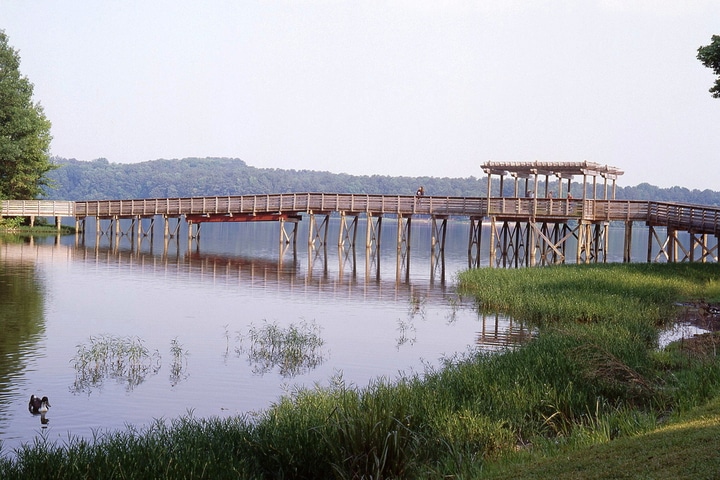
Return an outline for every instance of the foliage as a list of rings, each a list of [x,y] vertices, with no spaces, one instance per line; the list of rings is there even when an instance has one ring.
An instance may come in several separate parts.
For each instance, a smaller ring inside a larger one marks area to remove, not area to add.
[[[720,98],[720,35],[713,35],[709,45],[700,47],[698,49],[697,59],[701,61],[704,66],[712,69],[714,73],[718,76],[713,87],[709,91],[714,98]]]
[[[50,123],[46,118],[40,104],[32,102],[33,86],[26,77],[22,76],[19,70],[20,60],[18,53],[8,44],[8,36],[0,29],[0,198],[15,199],[31,199],[37,197],[48,184],[47,173],[55,166],[49,161],[50,135]]]
[[[22,217],[0,217],[0,230],[9,231],[16,231],[21,228],[24,224],[25,219]]]
[[[219,158],[188,158],[180,160],[157,160],[131,164],[115,164],[103,159],[86,162],[55,157],[52,162],[59,168],[51,173],[56,189],[48,194],[48,199],[83,200],[140,198],[156,198],[304,192],[322,192],[413,195],[419,183],[423,182],[429,194],[456,196],[476,196],[482,194],[484,187],[478,179],[471,177],[466,179],[371,176],[354,176],[320,171],[268,169],[250,167],[241,159]]]

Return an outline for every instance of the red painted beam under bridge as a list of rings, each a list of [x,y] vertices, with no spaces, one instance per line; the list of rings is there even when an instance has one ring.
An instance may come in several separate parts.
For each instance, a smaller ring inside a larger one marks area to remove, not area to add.
[[[290,214],[280,213],[276,214],[266,213],[260,214],[214,214],[204,215],[190,214],[185,216],[188,223],[221,222],[242,222],[265,221],[278,221],[282,220],[291,221],[300,221],[302,216],[295,214]]]

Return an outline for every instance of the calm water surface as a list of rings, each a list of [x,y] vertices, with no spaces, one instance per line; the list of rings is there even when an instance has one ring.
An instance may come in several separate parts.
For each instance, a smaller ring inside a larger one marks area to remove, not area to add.
[[[497,349],[529,334],[523,325],[498,316],[483,317],[466,301],[454,294],[455,274],[467,267],[468,223],[449,221],[445,256],[439,261],[430,254],[431,224],[416,220],[413,224],[410,267],[398,269],[395,243],[396,223],[385,219],[380,253],[368,260],[364,248],[337,251],[338,222],[331,220],[328,248],[308,252],[305,227],[301,221],[297,250],[280,253],[278,224],[203,224],[200,244],[189,245],[184,231],[165,245],[160,228],[151,246],[148,239],[134,246],[127,235],[115,244],[106,235],[97,239],[91,230],[79,245],[74,236],[0,244],[0,434],[4,454],[41,434],[57,442],[132,425],[143,426],[158,418],[174,418],[191,412],[198,417],[242,414],[264,409],[285,393],[301,386],[326,385],[338,375],[348,384],[363,386],[377,377],[396,378],[400,374],[423,371],[427,365],[437,366],[442,358],[477,348]],[[300,339],[302,356],[288,358],[262,342],[269,331],[275,337],[293,334]],[[146,353],[131,361],[127,352],[121,366],[98,368],[99,349],[116,345]],[[26,409],[31,393],[50,397],[49,425],[44,426]],[[647,241],[647,233],[635,230],[640,245]],[[621,248],[610,248],[621,257],[623,252]]]

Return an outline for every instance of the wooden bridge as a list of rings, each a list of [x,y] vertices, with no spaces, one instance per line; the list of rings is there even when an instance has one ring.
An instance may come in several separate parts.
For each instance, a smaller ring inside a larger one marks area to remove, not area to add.
[[[301,193],[150,199],[82,201],[73,202],[30,200],[0,202],[0,216],[55,217],[58,226],[62,217],[75,217],[77,234],[84,234],[86,218],[96,219],[96,236],[118,237],[128,235],[142,237],[154,234],[155,220],[162,218],[164,238],[171,238],[178,235],[182,218],[188,223],[188,241],[199,240],[201,225],[206,222],[276,221],[280,223],[279,243],[296,245],[298,224],[305,216],[309,218],[308,246],[314,249],[328,244],[328,222],[332,215],[339,216],[341,224],[337,245],[343,248],[356,248],[359,218],[366,218],[364,247],[371,253],[379,246],[383,217],[397,218],[398,262],[409,260],[412,218],[429,218],[432,223],[431,250],[435,254],[444,252],[447,220],[452,217],[469,221],[468,256],[470,268],[480,266],[483,221],[490,223],[489,248],[490,266],[531,266],[566,262],[573,253],[577,263],[606,262],[608,247],[608,227],[611,222],[622,222],[625,227],[623,259],[629,263],[633,223],[641,223],[649,227],[647,261],[718,261],[718,239],[720,235],[720,207],[663,202],[615,200],[615,178],[623,173],[615,168],[587,162],[576,163],[520,162],[508,163],[490,162],[483,165],[488,180],[487,197],[467,197],[349,194],[335,193]],[[582,176],[581,195],[574,199],[570,194],[573,176]],[[493,193],[492,175],[500,175],[499,189]],[[550,176],[557,176],[556,189],[550,190]],[[509,174],[515,183],[508,189],[504,177]],[[597,178],[605,179],[599,196]],[[538,195],[539,187],[544,187],[544,194]]]
[[[401,196],[311,193],[290,194],[70,202],[33,200],[0,202],[0,216],[55,217],[74,217],[78,233],[84,232],[86,218],[95,217],[97,224],[96,235],[153,235],[156,218],[164,219],[164,236],[172,237],[178,234],[181,219],[187,221],[189,238],[198,239],[202,222],[219,222],[278,221],[281,225],[279,242],[294,244],[297,240],[297,223],[306,215],[310,220],[308,243],[313,249],[327,243],[328,220],[331,215],[339,215],[341,223],[338,245],[357,246],[358,219],[365,216],[367,224],[364,246],[372,249],[379,243],[383,217],[397,217],[399,250],[409,249],[412,218],[427,216],[433,224],[431,248],[443,251],[448,217],[467,219],[470,223],[468,250],[471,264],[478,261],[481,242],[481,222],[486,219],[491,224],[490,255],[497,266],[561,263],[567,259],[567,247],[572,239],[576,246],[576,260],[583,262],[605,261],[607,246],[607,227],[610,222],[623,222],[626,230],[624,258],[629,261],[630,238],[633,222],[649,226],[648,261],[718,261],[717,239],[720,235],[720,208],[664,202],[554,198]],[[128,220],[131,227],[123,229],[120,220]],[[708,244],[708,237],[715,237],[714,245]],[[679,235],[684,232],[687,238],[683,241]]]

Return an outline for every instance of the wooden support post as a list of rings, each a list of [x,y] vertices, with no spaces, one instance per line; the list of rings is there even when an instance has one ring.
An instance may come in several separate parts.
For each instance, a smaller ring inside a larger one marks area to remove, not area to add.
[[[343,248],[348,247],[355,248],[356,244],[358,217],[357,215],[352,215],[352,220],[348,226],[346,211],[341,211],[340,214],[341,218],[338,239],[338,246]]]
[[[669,241],[668,248],[668,261],[673,262],[678,262],[677,233],[674,228],[668,227],[667,229],[668,243]]]
[[[376,277],[379,278],[380,274],[380,244],[382,224],[382,216],[374,218],[371,212],[367,212],[366,248],[366,278],[370,278],[370,268],[372,263],[375,262],[376,268]]]
[[[371,213],[367,213],[367,217],[366,246],[367,249],[372,249],[379,250],[380,246],[381,233],[382,221],[382,216],[374,217]]]
[[[292,221],[293,226],[292,230],[289,234],[286,228],[287,220],[281,217],[279,221],[280,225],[280,238],[279,240],[281,245],[287,245],[291,243],[296,247],[297,237],[298,221],[296,220]]]
[[[396,280],[400,281],[403,269],[409,278],[410,262],[411,223],[412,217],[404,217],[398,213],[397,220],[397,245],[396,268]]]
[[[602,253],[602,263],[607,263],[607,254],[609,247],[609,222],[604,222],[597,226],[599,226],[600,233],[602,237],[602,246],[603,244]]]
[[[589,225],[584,223],[580,222],[577,228],[577,241],[576,264],[584,263],[588,263],[589,259],[589,244],[588,240],[589,234],[588,229]]]
[[[315,218],[315,214],[311,212],[310,215],[310,222],[308,234],[308,246],[313,249],[317,247],[325,247],[327,242],[327,237],[329,225],[329,214],[324,214],[324,217],[318,226]]]
[[[438,244],[440,245],[439,250],[444,253],[446,236],[447,216],[440,217],[433,215],[432,218],[432,227],[431,248],[434,252]],[[442,220],[438,226],[438,219]]]
[[[529,266],[534,267],[536,264],[536,238],[537,238],[535,225],[533,220],[527,224],[530,228],[529,243],[527,251],[527,255],[529,255]]]
[[[625,224],[624,234],[623,255],[623,263],[630,263],[632,260],[631,252],[632,234],[632,230],[633,222],[628,220]]]
[[[432,222],[431,255],[430,278],[432,283],[434,281],[436,270],[439,264],[441,267],[440,275],[443,282],[445,277],[444,258],[444,253],[446,236],[447,216],[439,217],[432,215]],[[438,218],[440,222],[438,225]]]
[[[468,262],[469,268],[480,268],[481,233],[482,229],[482,217],[470,217],[470,226],[468,246]],[[493,250],[494,238],[493,236],[495,224],[495,217],[491,217],[491,241],[490,266],[492,266],[494,255],[494,248]]]

